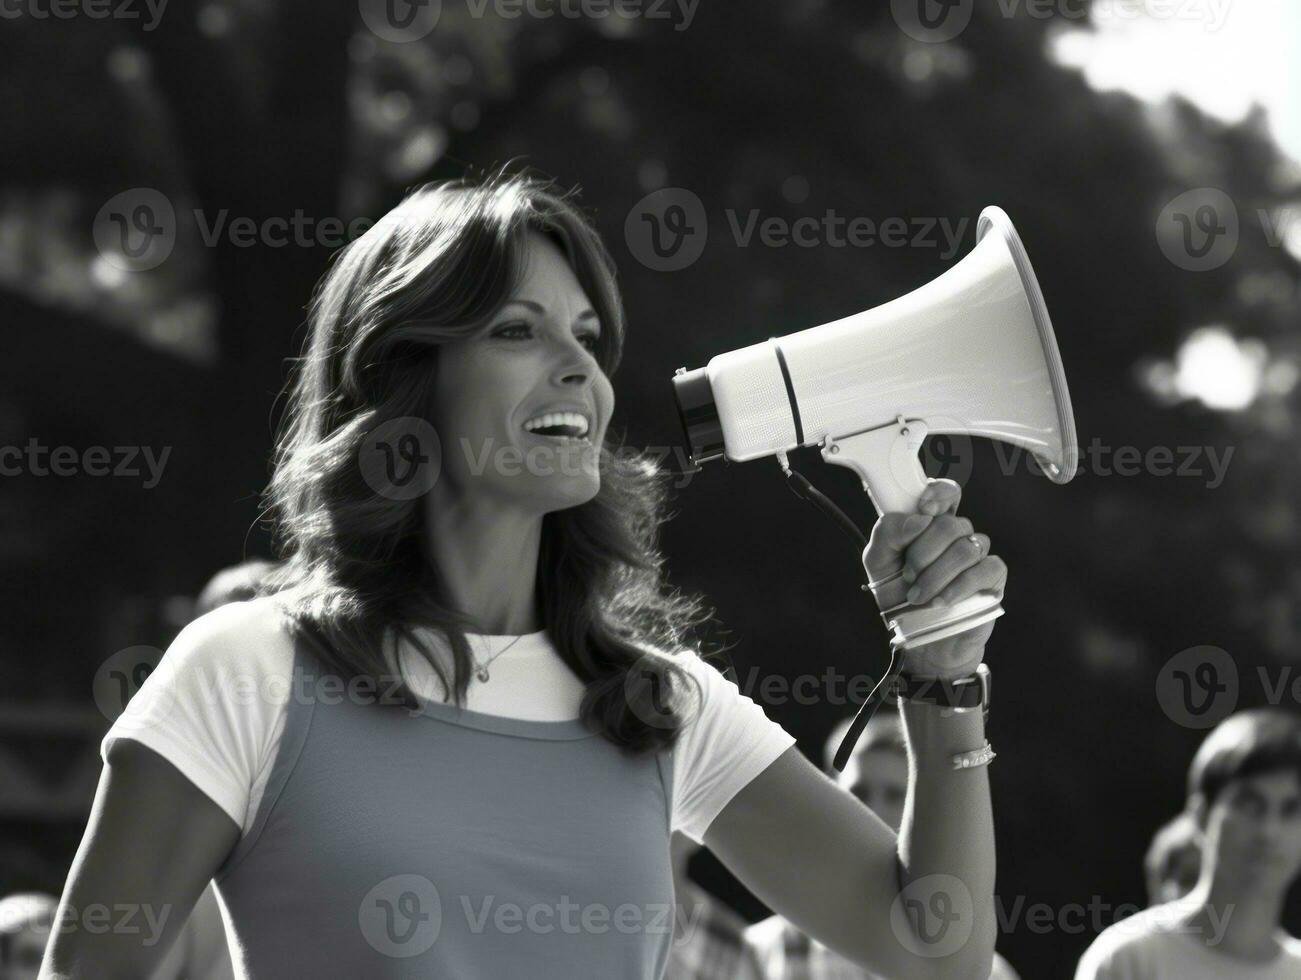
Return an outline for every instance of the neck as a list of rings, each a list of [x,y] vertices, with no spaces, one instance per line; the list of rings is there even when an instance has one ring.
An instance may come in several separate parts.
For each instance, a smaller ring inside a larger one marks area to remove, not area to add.
[[[1207,869],[1197,887],[1188,898],[1196,904],[1191,920],[1198,928],[1198,935],[1219,953],[1249,961],[1267,962],[1277,955],[1278,947],[1275,935],[1281,920],[1284,892],[1213,869]]]
[[[533,633],[543,628],[536,598],[536,581],[543,517],[511,508],[453,498],[437,484],[427,497],[425,513],[427,532],[424,544],[425,558],[435,565],[446,589],[446,602],[469,617],[479,633],[497,635],[519,635]]]

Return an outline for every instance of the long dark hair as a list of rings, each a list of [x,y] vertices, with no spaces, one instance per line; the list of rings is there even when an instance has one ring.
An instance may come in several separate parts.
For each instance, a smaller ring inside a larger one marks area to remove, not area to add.
[[[359,471],[359,452],[367,435],[391,420],[425,417],[439,344],[472,335],[512,294],[522,276],[526,234],[536,229],[559,243],[602,323],[595,357],[608,376],[620,362],[626,324],[613,261],[584,212],[548,180],[501,172],[481,180],[465,178],[420,187],[335,257],[313,296],[304,353],[297,361],[278,438],[266,502],[275,519],[276,551],[286,561],[263,590],[282,593],[292,628],[310,637],[328,669],[346,678],[393,677],[382,647],[387,633],[413,644],[462,706],[473,664],[465,633],[475,632],[467,618],[446,605],[439,575],[420,547],[427,530],[420,499],[400,500],[376,493]],[[586,685],[580,717],[628,753],[671,745],[700,693],[682,659],[702,655],[689,636],[711,616],[697,599],[667,588],[658,538],[668,491],[667,478],[650,455],[623,447],[611,453],[609,435],[599,451],[600,491],[589,503],[544,515],[537,582],[544,627],[564,661]],[[417,631],[425,627],[443,633],[454,656],[452,681]],[[408,709],[419,705],[403,676],[393,688]]]

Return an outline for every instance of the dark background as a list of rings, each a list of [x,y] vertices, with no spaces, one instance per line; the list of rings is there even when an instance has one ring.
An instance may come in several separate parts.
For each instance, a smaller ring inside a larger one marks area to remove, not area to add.
[[[726,209],[770,215],[968,219],[958,258],[975,244],[975,216],[993,202],[1010,212],[1033,258],[1056,328],[1082,445],[1233,448],[1227,477],[1105,474],[1095,466],[1060,488],[1022,468],[1005,476],[987,442],[959,460],[964,509],[1011,567],[1004,616],[987,651],[997,687],[991,732],[1002,904],[1143,903],[1140,859],[1154,829],[1181,806],[1185,767],[1203,734],[1161,710],[1159,669],[1181,650],[1209,644],[1229,651],[1241,675],[1239,707],[1266,703],[1258,666],[1274,683],[1297,665],[1301,607],[1296,490],[1298,264],[1248,216],[1298,200],[1301,184],[1274,147],[1262,114],[1225,126],[1178,99],[1156,111],[1123,94],[1100,94],[1046,54],[1054,19],[1003,16],[983,4],[959,39],[930,45],[907,36],[884,3],[803,0],[702,4],[686,31],[652,19],[474,18],[449,1],[434,32],[419,42],[391,44],[367,30],[354,3],[236,0],[169,7],[154,30],[126,18],[0,21],[0,325],[0,444],[172,448],[160,483],[146,490],[142,477],[0,476],[0,564],[6,615],[0,618],[0,893],[33,887],[59,893],[99,775],[98,740],[108,723],[92,699],[92,677],[110,654],[135,645],[165,646],[188,613],[185,602],[217,568],[270,549],[258,516],[278,395],[302,337],[304,307],[332,247],[207,244],[191,216],[378,218],[414,184],[516,162],[578,187],[619,265],[630,325],[615,414],[631,445],[676,446],[680,435],[668,378],[724,351],[857,312],[918,287],[951,266],[939,247],[739,247],[727,229]],[[711,465],[678,491],[664,537],[673,583],[709,597],[741,676],[879,673],[888,640],[859,583],[856,551],[835,527],[786,490],[776,461]],[[1196,273],[1167,258],[1156,232],[1163,207],[1183,191],[1208,185],[1225,191],[1244,215],[1237,252],[1218,269]],[[651,270],[629,249],[624,220],[646,194],[663,187],[687,188],[704,202],[711,233],[701,258],[677,272]],[[162,192],[177,212],[175,250],[153,271],[121,273],[95,246],[95,216],[117,194],[145,187]],[[1259,392],[1232,411],[1169,395],[1172,366],[1196,329],[1217,325],[1264,367]],[[1093,932],[1029,929],[1021,918],[998,945],[1024,977],[1067,976]],[[866,528],[876,516],[852,475],[803,449],[791,461]],[[765,707],[814,757],[842,707],[772,703]],[[705,854],[692,870],[752,920],[766,911]],[[928,456],[930,471],[944,476],[960,447],[938,445]]]

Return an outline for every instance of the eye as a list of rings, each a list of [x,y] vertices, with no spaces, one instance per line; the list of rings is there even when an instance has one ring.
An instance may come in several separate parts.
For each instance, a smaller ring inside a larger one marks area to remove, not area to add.
[[[494,332],[493,336],[504,336],[508,331],[519,330],[528,331],[530,328],[528,324],[522,321],[518,321],[504,326]]]
[[[594,352],[598,349],[599,343],[599,335],[595,333],[590,332],[582,335],[581,339],[588,344],[588,349]]]

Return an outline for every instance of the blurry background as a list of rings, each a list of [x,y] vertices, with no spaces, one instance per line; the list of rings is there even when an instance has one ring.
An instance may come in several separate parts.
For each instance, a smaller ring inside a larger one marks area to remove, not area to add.
[[[668,381],[676,367],[877,305],[933,279],[972,248],[979,209],[997,202],[1014,218],[1042,282],[1070,382],[1083,458],[1079,476],[1064,488],[1001,461],[989,444],[935,440],[927,469],[966,483],[963,507],[1011,566],[1006,608],[989,650],[997,681],[992,722],[1004,955],[1027,977],[1068,975],[1092,930],[1027,927],[1025,906],[1142,902],[1141,855],[1153,830],[1182,804],[1184,769],[1203,733],[1162,699],[1162,666],[1190,647],[1219,646],[1237,663],[1236,706],[1294,701],[1301,636],[1297,434],[1301,227],[1301,10],[1284,0],[1058,3],[1030,0],[932,5],[825,0],[570,6],[548,18],[509,3],[443,0],[390,24],[383,3],[287,0],[69,6],[21,0],[0,17],[0,327],[0,445],[13,448],[0,481],[0,670],[0,890],[60,890],[99,776],[98,740],[108,723],[91,683],[110,656],[135,645],[163,648],[190,614],[188,600],[217,568],[270,549],[258,516],[277,402],[311,291],[333,251],[417,184],[517,161],[580,190],[619,265],[631,325],[615,411],[631,445],[676,446],[680,435]],[[744,689],[814,755],[845,705],[763,697],[763,677],[881,672],[888,638],[861,592],[857,552],[832,524],[792,496],[773,461],[712,465],[679,488],[664,539],[675,584],[710,597]],[[743,235],[749,219],[822,220],[828,209],[841,218],[904,219],[906,244],[770,243]],[[709,228],[696,257],[660,263],[636,232],[648,194],[698,198]],[[805,449],[791,461],[867,528],[875,515],[853,476]],[[705,854],[696,876],[752,920],[765,910]],[[964,235],[950,248],[942,223]]]

